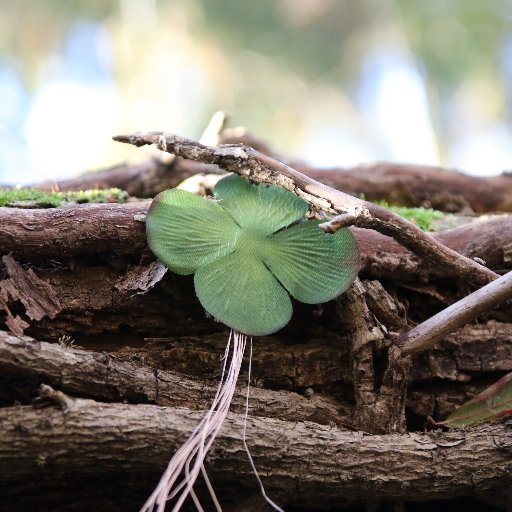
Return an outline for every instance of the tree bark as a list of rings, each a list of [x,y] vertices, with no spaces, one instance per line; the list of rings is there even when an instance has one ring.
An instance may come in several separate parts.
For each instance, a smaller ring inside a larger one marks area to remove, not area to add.
[[[18,400],[25,403],[36,395],[37,385],[45,383],[74,396],[92,398],[102,401],[122,401],[205,409],[219,380],[219,355],[225,346],[226,334],[181,337],[151,340],[142,348],[121,348],[111,353],[95,352],[17,337],[0,331],[0,400],[6,404]],[[286,339],[268,338],[254,343],[250,415],[265,415],[288,420],[307,420],[322,424],[352,425],[354,411],[353,372],[350,365],[349,340],[340,337],[322,341],[312,339],[307,343],[291,345]],[[422,429],[429,415],[440,419],[493,381],[497,372],[512,371],[512,324],[490,322],[485,325],[470,325],[449,336],[441,345],[413,360],[407,403],[407,418],[411,428]],[[243,411],[244,396],[237,393],[233,405],[235,411]],[[82,344],[99,349],[98,345],[83,339]]]
[[[88,255],[102,253],[114,256],[138,253],[146,246],[144,223],[136,220],[141,214],[143,221],[150,202],[124,204],[100,204],[72,205],[60,208],[40,209],[25,209],[0,207],[0,254],[12,252],[16,257],[32,261],[53,258],[58,259],[76,255]]]
[[[20,338],[0,330],[0,400],[7,401],[20,400],[26,402],[36,395],[39,384],[45,383],[74,396],[94,398],[103,401],[142,404],[149,403],[163,406],[182,407],[198,410],[207,410],[214,395],[219,375],[210,378],[211,384],[173,371],[167,371],[152,365],[123,361],[104,352],[93,352],[37,341],[27,337]],[[252,385],[249,409],[250,416],[266,416],[291,421],[312,421],[322,424],[348,425],[351,421],[351,408],[349,404],[338,403],[329,396],[314,394],[307,398],[296,393],[261,389]],[[233,399],[231,410],[242,414],[245,407],[245,389],[240,389]],[[220,374],[220,363],[217,352],[210,355],[218,361],[217,373]]]
[[[436,432],[415,434],[372,436],[307,422],[289,422],[272,418],[249,417],[247,440],[268,494],[285,506],[318,507],[325,508],[373,500],[425,500],[477,494],[510,485],[510,474],[512,439],[509,426],[502,424],[484,426],[466,431]],[[149,405],[108,404],[82,399],[74,399],[47,391],[45,395],[58,404],[45,407],[17,406],[0,408],[0,424],[4,433],[0,442],[0,466],[10,470],[1,473],[0,484],[4,501],[19,499],[19,482],[25,482],[38,499],[43,499],[49,480],[58,481],[61,487],[74,486],[78,478],[87,483],[118,476],[122,489],[129,483],[132,503],[123,510],[137,510],[172,454],[200,420],[203,413],[182,408],[165,408]],[[219,498],[233,503],[233,493],[239,496],[255,488],[255,481],[241,443],[243,416],[231,413],[208,457],[207,468],[215,483],[227,491]],[[88,485],[87,492],[91,497],[98,496],[100,490]],[[106,509],[103,496],[95,509]],[[122,483],[126,474],[130,474],[129,482]]]
[[[146,246],[144,221],[149,205],[148,201],[124,204],[107,204],[77,205],[61,208],[32,210],[0,207],[0,253],[5,254],[12,251],[15,257],[29,261],[53,258],[57,259],[74,256],[88,256],[96,254],[108,254],[112,256],[138,255]],[[424,281],[437,277],[449,277],[449,270],[435,265],[431,261],[418,258],[391,238],[369,229],[351,228],[356,236],[361,255],[362,277],[378,277],[388,276],[392,278]],[[477,220],[455,228],[432,234],[433,237],[450,248],[470,258],[480,258],[491,269],[501,271],[512,268],[512,216],[505,215],[485,220]],[[499,237],[494,236],[496,232],[500,233]]]
[[[491,177],[477,177],[438,167],[382,162],[342,169],[317,169],[299,166],[297,169],[312,178],[357,197],[363,195],[370,201],[384,199],[393,204],[429,207],[448,212],[458,212],[470,209],[478,213],[506,211],[512,211],[512,175],[508,173]]]

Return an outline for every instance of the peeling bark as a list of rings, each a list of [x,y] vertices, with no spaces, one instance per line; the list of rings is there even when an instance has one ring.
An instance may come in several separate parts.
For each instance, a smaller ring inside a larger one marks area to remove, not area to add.
[[[5,265],[9,278],[0,282],[0,287],[4,293],[13,300],[20,300],[24,305],[27,316],[32,320],[38,321],[45,317],[53,318],[58,314],[62,307],[55,292],[49,284],[39,279],[32,269],[24,271],[11,255],[7,255],[2,258]]]
[[[8,304],[13,301],[21,301],[25,308],[26,315],[32,320],[40,320],[46,316],[53,319],[61,309],[61,305],[51,286],[37,277],[32,269],[24,270],[14,259],[11,254],[2,257],[7,273],[10,277],[0,281],[0,306],[6,315],[5,323],[9,330],[17,335],[22,335],[24,330],[31,325],[18,314],[13,314]]]

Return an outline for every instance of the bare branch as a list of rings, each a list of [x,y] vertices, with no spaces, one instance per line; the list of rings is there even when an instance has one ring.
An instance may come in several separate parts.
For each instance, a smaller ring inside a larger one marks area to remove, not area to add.
[[[496,274],[489,269],[472,260],[463,256],[448,248],[410,222],[382,207],[351,196],[320,183],[282,163],[249,147],[238,145],[226,145],[214,147],[205,146],[192,140],[161,132],[148,132],[115,136],[114,140],[139,146],[154,144],[161,150],[189,159],[205,163],[214,164],[228,171],[238,173],[254,182],[275,184],[293,192],[307,201],[314,209],[337,215],[344,215],[348,214],[354,218],[353,225],[376,230],[394,238],[406,247],[420,256],[449,269],[456,277],[480,284],[486,283],[496,278]],[[336,229],[337,225],[330,228]]]
[[[420,324],[398,338],[397,343],[402,346],[404,354],[418,354],[431,348],[439,341],[452,332],[478,317],[482,313],[492,309],[502,302],[512,298],[512,271],[483,287]]]

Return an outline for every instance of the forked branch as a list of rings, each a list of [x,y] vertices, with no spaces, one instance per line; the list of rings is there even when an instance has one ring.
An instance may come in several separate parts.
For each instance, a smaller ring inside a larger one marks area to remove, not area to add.
[[[227,171],[237,173],[257,183],[275,184],[293,192],[307,201],[311,206],[313,211],[320,210],[337,216],[322,226],[326,231],[331,232],[349,225],[372,229],[393,237],[397,241],[421,257],[450,270],[455,277],[478,284],[485,284],[499,277],[493,271],[466,257],[448,248],[407,220],[382,207],[351,196],[320,183],[288,166],[247,146],[237,145],[206,146],[189,139],[161,132],[142,132],[129,135],[115,135],[114,140],[139,146],[154,144],[161,150],[190,160],[217,165]]]

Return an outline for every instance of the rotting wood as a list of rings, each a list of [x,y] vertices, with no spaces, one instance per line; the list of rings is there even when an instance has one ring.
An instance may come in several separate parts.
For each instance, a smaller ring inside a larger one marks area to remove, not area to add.
[[[416,434],[368,435],[305,422],[288,422],[271,418],[249,417],[248,442],[268,493],[284,507],[296,505],[326,508],[377,499],[402,499],[419,501],[467,496],[511,485],[510,454],[512,439],[508,424],[494,424],[458,431]],[[167,465],[169,453],[174,451],[199,421],[203,413],[182,408],[166,408],[150,405],[106,404],[84,399],[69,399],[64,410],[54,405],[45,407],[17,406],[0,408],[0,424],[4,433],[0,442],[0,465],[11,469],[0,474],[0,488],[5,499],[11,497],[14,483],[30,481],[33,488],[39,490],[50,481],[58,481],[61,488],[78,476],[83,480],[93,477],[114,482],[115,475],[128,473],[138,477],[141,498],[154,484],[153,478]],[[243,416],[231,412],[208,459],[207,467],[214,480],[228,495],[230,487],[236,494],[255,487],[254,478],[241,443]],[[117,487],[123,488],[122,480],[118,478]]]
[[[219,377],[219,357],[225,343],[225,334],[172,338],[149,342],[142,348],[124,348],[113,353],[93,352],[33,340],[27,337],[19,338],[0,331],[0,399],[6,403],[16,400],[26,401],[33,396],[39,383],[45,382],[74,396],[90,397],[103,401],[124,401],[188,407],[194,409],[206,409]],[[305,419],[319,423],[351,424],[353,393],[350,389],[352,381],[348,342],[340,338],[329,343],[311,340],[309,344],[294,345],[275,339],[268,339],[254,345],[250,412],[255,415],[266,415],[284,419]],[[471,325],[450,336],[434,350],[413,360],[407,413],[415,415],[415,423],[420,429],[429,414],[440,419],[495,380],[496,372],[512,371],[512,324],[491,322],[486,325]],[[243,395],[235,395],[234,411],[243,410]],[[308,388],[318,391],[308,398],[298,395]],[[268,390],[269,386],[275,389],[288,390],[295,393],[284,393]]]
[[[129,269],[123,277],[115,284],[115,288],[120,291],[127,294],[133,293],[138,294],[142,294],[146,293],[156,285],[163,277],[167,271],[167,269],[160,261],[151,261],[150,263],[143,265],[138,265]]]
[[[33,397],[40,383],[45,383],[74,396],[94,398],[102,401],[127,402],[138,404],[150,403],[163,406],[184,407],[196,410],[207,410],[216,390],[215,382],[205,383],[203,379],[193,379],[177,372],[154,369],[142,363],[122,361],[104,352],[93,352],[42,342],[38,342],[28,337],[19,338],[0,330],[0,398],[27,401]],[[307,398],[293,392],[264,390],[252,385],[249,412],[250,416],[266,416],[291,421],[310,421],[322,424],[347,425],[351,423],[351,409],[348,404],[338,403],[328,396],[315,394]],[[232,403],[231,411],[243,413],[245,408],[246,389],[242,380]],[[219,374],[221,363],[217,356]],[[217,374],[211,381],[218,380]]]
[[[357,278],[353,286],[348,290],[341,304],[342,311],[341,315],[345,320],[351,345],[350,356],[351,374],[353,379],[355,400],[356,404],[354,418],[354,424],[357,429],[373,433],[381,433],[389,428],[389,416],[377,406],[379,398],[379,392],[376,385],[376,371],[373,360],[377,342],[382,342],[385,333],[377,326],[373,325],[372,319],[364,298],[364,288]],[[405,418],[402,418],[403,422],[400,426],[405,427]],[[392,416],[397,411],[389,411]]]
[[[62,308],[57,296],[51,286],[39,278],[32,269],[24,270],[14,259],[11,253],[2,257],[6,272],[9,278],[0,281],[0,307],[6,312],[6,317],[5,324],[12,332],[18,335],[22,335],[24,331],[30,324],[17,314],[13,314],[8,304],[13,301],[19,301],[25,306],[25,312],[29,319],[38,321],[45,317],[53,318],[60,312]]]
[[[383,347],[386,332],[386,328],[376,320],[368,308],[365,298],[365,288],[357,278],[340,302],[340,307],[345,324],[348,328],[351,345],[350,360],[356,405],[354,413],[354,428],[372,433],[404,432],[406,427],[405,404],[411,363],[410,359],[401,357],[401,352],[395,347]],[[380,365],[375,364],[376,357],[385,358],[384,364]]]
[[[14,259],[11,254],[2,257],[9,278],[0,281],[0,288],[9,295],[12,300],[20,300],[24,305],[27,316],[32,320],[38,321],[45,317],[53,318],[58,314],[62,307],[54,290],[49,284],[39,279],[32,269],[24,270]]]

